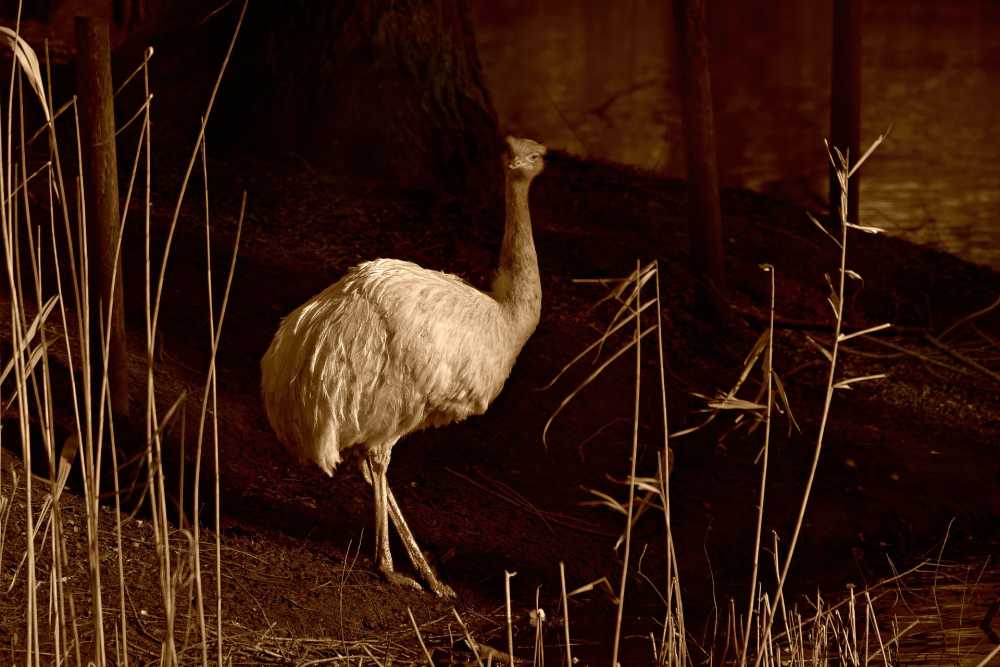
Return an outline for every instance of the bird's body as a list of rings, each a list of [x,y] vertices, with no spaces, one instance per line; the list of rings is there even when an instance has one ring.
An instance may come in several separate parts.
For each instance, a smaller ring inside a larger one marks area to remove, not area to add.
[[[529,140],[508,139],[511,154],[507,178],[507,216],[499,268],[491,293],[480,292],[454,275],[428,270],[410,262],[382,258],[353,267],[343,278],[292,312],[282,323],[261,363],[263,398],[268,418],[280,441],[298,457],[313,462],[330,475],[350,448],[362,447],[365,474],[375,490],[376,551],[380,569],[391,581],[414,585],[414,581],[394,573],[388,541],[388,519],[390,515],[417,570],[440,596],[455,594],[437,579],[413,539],[388,486],[386,472],[393,446],[402,436],[422,428],[445,425],[484,412],[502,388],[521,349],[539,323],[541,292],[527,199],[530,182],[542,169],[543,146]]]
[[[513,366],[518,349],[508,343],[516,335],[499,302],[453,275],[425,269],[410,262],[381,258],[353,267],[343,278],[292,312],[283,322],[263,363],[276,368],[297,369],[287,380],[293,388],[264,386],[269,419],[283,444],[300,457],[315,463],[330,475],[348,449],[357,445],[383,443],[423,428],[448,424],[483,412],[500,391]]]

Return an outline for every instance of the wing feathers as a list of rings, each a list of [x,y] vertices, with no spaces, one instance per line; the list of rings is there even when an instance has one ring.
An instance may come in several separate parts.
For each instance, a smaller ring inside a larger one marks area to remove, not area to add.
[[[503,386],[518,353],[497,301],[452,275],[428,270],[400,260],[377,260],[354,267],[340,281],[318,294],[284,319],[262,363],[262,387],[268,415],[281,441],[304,457],[315,461],[330,472],[344,450],[360,442],[375,443],[395,439],[424,426],[439,425],[484,412]]]

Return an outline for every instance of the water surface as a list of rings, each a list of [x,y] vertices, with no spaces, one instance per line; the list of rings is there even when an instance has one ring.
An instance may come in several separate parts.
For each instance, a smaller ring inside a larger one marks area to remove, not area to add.
[[[1000,269],[1000,136],[995,105],[1000,105],[1000,1],[964,0],[951,3],[870,0],[865,5],[862,111],[864,145],[892,124],[892,136],[863,171],[861,199],[862,221]],[[577,154],[636,165],[678,177],[685,173],[671,3],[649,0],[471,0],[479,51],[502,125]],[[719,168],[722,185],[748,187],[806,204],[825,199],[826,160],[822,140],[828,135],[832,0],[731,2],[709,1],[709,22]]]

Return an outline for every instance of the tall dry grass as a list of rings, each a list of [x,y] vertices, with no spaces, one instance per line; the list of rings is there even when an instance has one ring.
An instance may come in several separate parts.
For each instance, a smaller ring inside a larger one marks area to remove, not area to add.
[[[618,309],[600,337],[565,365],[547,386],[551,387],[588,355],[613,345],[613,335],[631,325],[633,333],[567,393],[543,429],[543,440],[556,417],[615,361],[634,348],[636,360],[632,447],[624,500],[610,492],[592,489],[596,502],[624,517],[624,530],[614,548],[622,550],[622,570],[618,579],[614,623],[608,627],[612,665],[619,664],[623,620],[629,580],[632,527],[640,515],[653,508],[663,516],[666,561],[661,594],[664,605],[663,629],[659,638],[651,638],[651,660],[659,665],[727,664],[775,667],[779,665],[893,664],[893,648],[912,626],[885,633],[875,610],[870,590],[852,591],[839,603],[831,606],[818,597],[810,614],[786,603],[784,593],[809,505],[836,393],[884,376],[879,374],[842,378],[838,364],[841,343],[881,331],[891,325],[885,324],[850,333],[843,333],[846,282],[861,277],[849,267],[848,232],[879,233],[879,228],[855,224],[846,218],[848,181],[884,140],[881,135],[858,160],[851,162],[835,148],[826,150],[842,188],[834,234],[812,219],[838,249],[840,261],[835,278],[827,278],[833,345],[814,344],[828,366],[827,382],[810,465],[796,519],[782,555],[776,534],[768,548],[776,585],[770,592],[762,581],[763,532],[773,414],[780,412],[797,428],[784,385],[774,369],[775,291],[777,277],[773,266],[762,265],[770,281],[769,324],[747,356],[736,383],[730,389],[705,398],[708,415],[698,426],[672,432],[668,424],[659,274],[657,262],[639,267],[623,280],[579,280],[609,289],[602,301],[616,302]],[[685,623],[670,511],[670,441],[685,436],[726,414],[751,425],[750,432],[763,424],[753,551],[747,555],[752,568],[743,614],[731,600],[725,626],[693,653]],[[641,476],[636,472],[637,438],[640,416],[641,356],[642,340],[656,331],[663,444],[653,476]],[[761,375],[757,395],[749,399],[737,396],[753,374]],[[566,665],[573,664],[567,606],[564,602]],[[568,596],[592,589],[586,585]]]
[[[145,276],[124,275],[127,293],[144,292],[144,357],[131,367],[143,367],[145,383],[144,441],[138,443],[144,480],[143,503],[152,525],[160,594],[162,625],[127,612],[131,606],[122,527],[142,520],[123,514],[118,442],[108,380],[109,320],[120,303],[95,303],[89,286],[92,269],[87,244],[83,159],[75,97],[54,112],[47,54],[45,77],[37,54],[12,29],[0,28],[0,34],[13,52],[6,105],[0,106],[0,209],[9,315],[9,354],[0,383],[0,401],[5,417],[16,417],[17,432],[0,431],[0,438],[16,438],[26,474],[22,480],[0,481],[0,563],[4,557],[11,511],[17,504],[24,507],[24,559],[3,587],[24,591],[24,642],[11,651],[22,654],[24,665],[148,663],[150,655],[133,656],[133,637],[151,638],[160,646],[156,661],[171,666],[195,646],[202,664],[225,662],[221,581],[219,435],[216,413],[216,364],[246,205],[244,195],[227,277],[222,285],[207,271],[210,359],[201,394],[191,530],[172,526],[168,510],[170,495],[163,467],[165,430],[186,410],[186,393],[167,404],[157,385],[156,348],[165,279],[180,212],[195,167],[200,163],[204,190],[206,259],[211,267],[212,249],[205,129],[246,9],[244,3],[200,126],[169,224],[158,272],[153,272],[151,112],[153,96],[148,70],[152,49],[116,92],[142,84],[141,104],[117,132],[120,142],[134,123],[137,136],[130,163],[112,275],[121,273],[121,241],[129,225],[133,198],[142,198]],[[214,627],[206,615],[198,493],[206,429],[210,429],[214,484]],[[87,582],[83,589],[68,582],[72,534],[63,521],[63,491],[72,466],[79,468],[85,519]],[[70,405],[55,404],[52,390],[57,374],[69,380]],[[181,614],[184,597],[193,597],[197,619],[195,637],[191,637],[191,613]],[[66,174],[60,137],[73,137],[67,164],[75,164],[75,173]],[[34,454],[43,452],[48,474],[35,476]],[[113,523],[102,518],[102,497],[112,497]],[[70,435],[64,442],[56,442],[57,427],[68,423]],[[32,109],[41,109],[42,127],[29,127]],[[112,470],[111,488],[101,471]],[[80,615],[80,602],[89,607],[91,613]],[[38,597],[47,595],[48,613]],[[211,297],[221,289],[221,305]],[[48,491],[40,497],[39,482]],[[187,627],[178,627],[183,614]]]

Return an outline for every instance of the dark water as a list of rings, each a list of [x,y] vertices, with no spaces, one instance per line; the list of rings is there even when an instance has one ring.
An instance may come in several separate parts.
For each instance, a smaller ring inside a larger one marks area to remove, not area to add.
[[[863,171],[861,213],[864,222],[1000,269],[1000,132],[996,119],[1000,98],[1000,2],[993,0],[922,1],[868,0],[865,4],[862,112],[864,146],[892,124],[892,136]],[[629,163],[681,177],[684,165],[670,2],[663,0],[471,0],[480,54],[501,121],[509,130],[582,155]],[[832,0],[709,1],[710,36],[720,177],[724,185],[750,187],[802,203],[825,199],[826,159],[822,142],[828,131]]]

